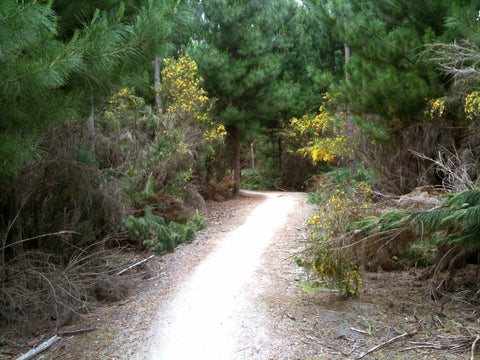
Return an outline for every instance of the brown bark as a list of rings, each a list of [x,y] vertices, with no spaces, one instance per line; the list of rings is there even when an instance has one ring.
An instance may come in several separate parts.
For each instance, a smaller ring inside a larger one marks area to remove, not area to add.
[[[155,58],[155,77],[154,82],[155,92],[156,112],[157,117],[161,118],[162,112],[162,100],[160,90],[160,60],[158,55],[156,55]]]
[[[350,166],[350,173],[353,177],[356,173],[356,159],[354,145],[355,130],[354,126],[352,113],[350,108],[347,104],[346,108],[347,122],[347,133],[349,142],[349,146],[352,152],[349,160]],[[350,48],[347,42],[345,42],[345,66],[350,60],[351,53]],[[348,18],[346,13],[344,13],[344,24],[346,29],[348,29]],[[348,73],[345,69],[345,76],[348,83],[349,78]]]
[[[234,194],[236,196],[238,195],[240,190],[241,172],[240,146],[241,144],[241,132],[235,125],[232,129],[233,146],[234,150],[233,166]]]
[[[250,143],[251,161],[251,169],[255,169],[255,146],[256,142],[254,139],[254,141]]]
[[[95,161],[95,143],[96,139],[95,128],[95,110],[93,98],[92,96],[91,105],[91,112],[89,117],[87,118],[86,123],[87,135],[87,139],[89,147],[89,154],[91,158],[90,160],[93,162]]]

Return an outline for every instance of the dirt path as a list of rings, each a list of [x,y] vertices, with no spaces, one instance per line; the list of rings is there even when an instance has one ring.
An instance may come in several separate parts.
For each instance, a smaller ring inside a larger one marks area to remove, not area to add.
[[[271,193],[265,195],[265,200],[252,211],[245,223],[226,235],[222,241],[195,269],[190,277],[181,285],[180,289],[154,327],[148,355],[140,354],[136,357],[140,359],[196,359],[201,360],[259,358],[266,359],[272,350],[267,346],[276,342],[270,330],[272,326],[269,322],[263,300],[258,298],[262,296],[261,285],[262,268],[271,266],[271,262],[282,261],[277,256],[272,259],[261,259],[268,246],[278,246],[278,239],[285,231],[285,227],[290,225],[287,217],[293,214],[299,199],[298,194],[287,194]]]
[[[288,296],[288,285],[297,281],[302,270],[290,261],[290,257],[294,247],[299,244],[294,240],[306,231],[304,221],[312,209],[306,202],[304,193],[263,193],[245,192],[237,199],[221,203],[209,202],[206,210],[208,227],[191,243],[180,246],[175,252],[148,263],[154,277],[143,283],[140,289],[126,301],[99,309],[84,320],[83,326],[98,326],[104,330],[74,337],[62,343],[54,352],[48,353],[46,359],[137,359],[141,360],[168,359],[283,359],[289,348],[298,348],[296,341],[285,337],[286,331],[279,331],[279,322],[291,321],[282,308],[282,297]]]

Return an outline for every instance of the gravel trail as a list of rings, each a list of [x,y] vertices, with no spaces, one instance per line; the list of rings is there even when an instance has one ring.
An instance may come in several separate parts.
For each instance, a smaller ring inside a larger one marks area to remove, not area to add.
[[[278,193],[265,194],[265,199],[250,215],[244,224],[227,234],[224,239],[211,254],[202,261],[186,281],[160,317],[152,330],[154,334],[146,359],[195,359],[199,360],[232,359],[243,359],[247,350],[260,350],[257,345],[271,342],[269,328],[261,311],[257,308],[255,296],[248,289],[254,288],[257,281],[255,272],[261,264],[261,257],[265,250],[274,240],[275,233],[285,224],[287,217],[294,209],[295,202],[293,197]]]

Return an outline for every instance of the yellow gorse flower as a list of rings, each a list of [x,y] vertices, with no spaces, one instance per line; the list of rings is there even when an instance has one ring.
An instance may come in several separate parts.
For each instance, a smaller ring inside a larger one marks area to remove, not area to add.
[[[298,153],[310,157],[315,164],[322,162],[331,163],[339,156],[346,155],[349,151],[347,144],[345,130],[346,125],[344,121],[335,124],[334,117],[329,111],[325,105],[321,105],[316,116],[310,115],[305,115],[300,118],[293,118],[290,122],[290,129],[287,130],[287,135],[291,137],[303,137],[310,140],[308,145],[297,150]],[[322,96],[326,104],[332,104],[332,99],[328,93]]]
[[[177,60],[173,59],[165,59],[162,74],[162,83],[160,88],[160,92],[168,104],[167,111],[181,116],[185,115],[189,115],[201,125],[204,130],[203,134],[205,139],[210,141],[223,139],[226,135],[226,131],[224,127],[211,120],[208,115],[210,110],[210,100],[207,96],[206,92],[201,86],[202,79],[197,77],[196,73],[198,69],[197,63],[188,56],[190,55],[185,55]]]
[[[425,116],[431,119],[435,119],[435,118],[439,119],[443,117],[445,113],[446,107],[446,98],[437,98],[439,99],[430,100],[427,107],[425,111]]]
[[[476,91],[474,91],[467,95],[465,99],[465,105],[464,110],[466,115],[469,120],[472,120],[480,115],[480,92]]]

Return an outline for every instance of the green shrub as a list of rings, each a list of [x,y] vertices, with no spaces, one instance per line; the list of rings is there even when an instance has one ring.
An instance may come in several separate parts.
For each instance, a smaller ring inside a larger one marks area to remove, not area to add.
[[[322,189],[315,190],[317,191],[307,193],[307,201],[308,203],[313,205],[316,204],[321,204],[325,202],[325,195]]]
[[[124,221],[125,228],[130,239],[135,240],[141,240],[148,250],[161,253],[169,252],[173,252],[176,246],[184,242],[191,240],[196,235],[197,231],[201,230],[205,228],[205,218],[197,214],[185,224],[180,224],[172,221],[168,225],[165,220],[160,216],[153,214],[150,207],[146,206],[144,216],[136,218],[131,215],[127,217]]]
[[[426,240],[420,240],[413,243],[410,248],[403,252],[400,256],[400,263],[406,266],[426,267],[434,264],[435,262],[436,239],[431,238]]]
[[[335,169],[324,174],[325,179],[327,183],[333,183],[341,185],[351,184],[354,185],[355,183],[366,182],[370,184],[374,184],[378,181],[375,172],[371,169],[366,169],[363,165],[359,164],[357,166],[355,175],[352,177],[350,173],[350,167],[339,167]]]
[[[242,188],[250,190],[277,190],[281,183],[281,179],[279,175],[278,175],[272,171],[268,171],[259,169],[243,169],[242,172]]]

